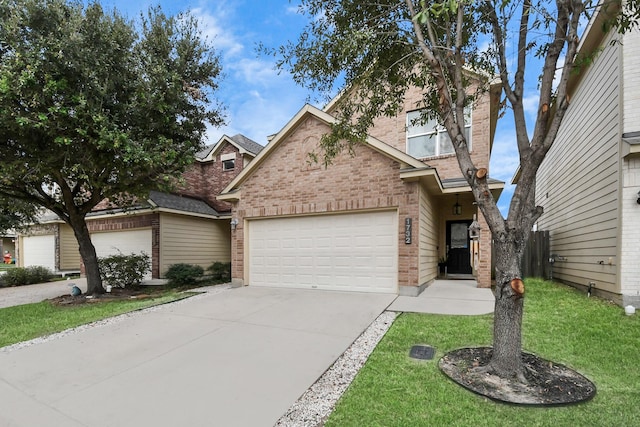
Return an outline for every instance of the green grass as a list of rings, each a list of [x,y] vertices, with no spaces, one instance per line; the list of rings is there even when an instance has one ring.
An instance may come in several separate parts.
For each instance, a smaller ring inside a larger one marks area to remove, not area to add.
[[[406,314],[399,316],[343,397],[326,423],[326,427],[345,426],[508,426],[611,426],[638,425],[640,418],[640,322],[638,315],[625,316],[622,308],[597,298],[589,298],[571,288],[538,280],[526,280],[527,294],[523,324],[523,348],[544,358],[572,367],[596,383],[598,392],[592,401],[572,406],[548,408],[516,406],[496,403],[474,394],[453,383],[438,370],[437,361],[446,352],[460,347],[492,345],[492,315],[467,317],[434,315]],[[431,361],[416,361],[408,357],[410,347],[417,344],[428,344],[437,348],[436,358]]]
[[[62,331],[66,329],[129,312],[182,299],[192,295],[174,290],[170,290],[157,297],[145,299],[134,299],[96,303],[89,303],[80,305],[56,306],[47,301],[33,304],[28,304],[0,309],[0,347]]]

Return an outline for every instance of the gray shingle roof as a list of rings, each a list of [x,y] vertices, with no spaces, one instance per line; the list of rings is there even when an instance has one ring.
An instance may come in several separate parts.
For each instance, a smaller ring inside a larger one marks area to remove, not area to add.
[[[231,137],[225,135],[215,144],[208,145],[204,148],[196,153],[195,157],[199,160],[202,160],[209,156],[210,154],[225,137],[232,140],[236,144],[254,156],[258,154],[264,147],[258,143],[248,138],[241,134],[238,134]]]
[[[229,137],[231,139],[251,154],[256,155],[261,151],[264,147],[258,143],[240,134]]]
[[[148,198],[156,205],[161,208],[172,209],[180,211],[218,216],[218,212],[201,200],[189,197],[154,191],[151,191]]]
[[[215,146],[215,144],[211,144],[199,151],[195,154],[195,157],[199,160],[205,159],[208,156]]]

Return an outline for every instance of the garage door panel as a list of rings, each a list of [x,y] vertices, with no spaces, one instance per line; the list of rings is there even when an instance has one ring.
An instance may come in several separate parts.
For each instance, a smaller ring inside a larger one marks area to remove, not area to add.
[[[40,235],[38,236],[28,236],[22,237],[23,245],[23,254],[21,254],[23,260],[23,264],[25,267],[32,266],[42,266],[54,271],[56,270],[55,265],[55,235]]]
[[[96,251],[98,257],[105,257],[121,253],[127,255],[132,253],[139,254],[143,252],[151,257],[152,253],[152,236],[151,229],[144,229],[140,230],[132,230],[109,232],[97,233],[91,234],[91,239]],[[152,279],[151,271],[145,277],[145,279]]]
[[[249,253],[249,284],[255,286],[277,286],[393,293],[397,292],[397,211],[363,213],[255,220],[250,222],[248,229]]]

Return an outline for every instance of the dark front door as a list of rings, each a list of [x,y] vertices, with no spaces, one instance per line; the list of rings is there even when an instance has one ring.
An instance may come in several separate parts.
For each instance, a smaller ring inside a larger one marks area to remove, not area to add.
[[[472,274],[472,269],[470,259],[470,241],[468,231],[471,221],[447,221],[447,229],[446,240],[448,255],[448,274]]]

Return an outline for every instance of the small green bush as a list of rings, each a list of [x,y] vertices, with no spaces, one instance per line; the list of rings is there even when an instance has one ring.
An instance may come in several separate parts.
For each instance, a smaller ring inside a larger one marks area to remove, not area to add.
[[[176,286],[190,285],[196,282],[204,273],[204,269],[198,265],[181,263],[177,264],[174,264],[170,266],[165,276],[169,281],[169,285]]]
[[[25,268],[21,267],[18,267],[6,270],[4,274],[1,277],[2,286],[20,286],[39,283],[49,282],[53,276],[53,274],[50,269],[42,266],[30,266]]]
[[[151,269],[149,254],[143,252],[139,254],[132,253],[127,256],[121,253],[98,259],[98,263],[102,280],[104,286],[109,285],[124,288],[128,286],[135,286],[140,285],[144,277]]]
[[[215,262],[206,269],[211,272],[212,279],[218,281],[222,281],[227,282],[231,280],[231,262],[224,263],[220,262]]]
[[[44,283],[50,281],[54,275],[50,269],[42,266],[30,266],[26,268],[27,272],[27,276],[29,280],[29,282],[33,284],[38,283]]]

